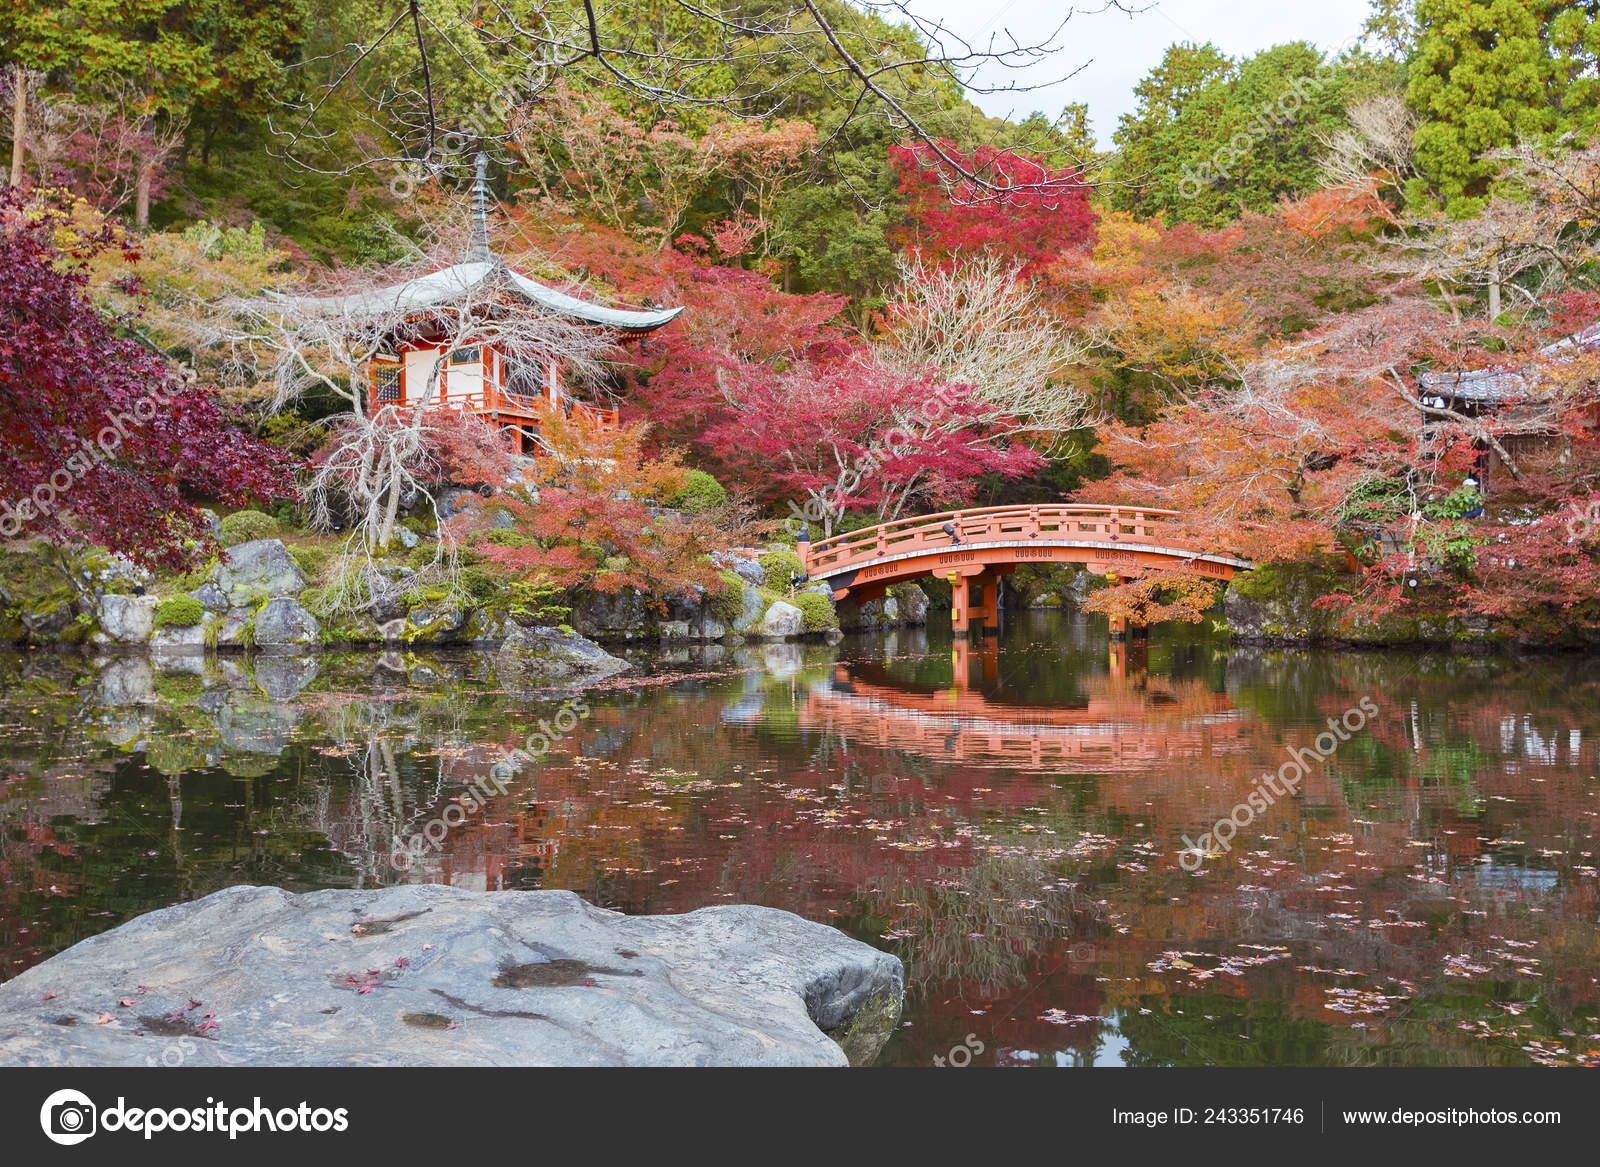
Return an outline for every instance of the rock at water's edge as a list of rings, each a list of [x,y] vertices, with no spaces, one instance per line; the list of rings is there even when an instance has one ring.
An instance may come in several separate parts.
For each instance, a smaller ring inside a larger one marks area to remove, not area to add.
[[[760,623],[754,630],[759,635],[766,638],[781,639],[797,635],[802,631],[804,617],[800,609],[784,601],[776,601],[767,610]]]
[[[871,1061],[897,1022],[904,987],[901,961],[830,928],[775,909],[743,905],[710,907],[678,916],[623,916],[563,891],[473,892],[434,884],[369,891],[332,890],[296,895],[275,888],[236,887],[144,916],[76,945],[0,986],[0,1065],[143,1066],[175,1046],[188,1066],[844,1065]]]
[[[497,659],[500,667],[526,675],[531,679],[564,680],[597,680],[628,669],[630,663],[606,652],[598,645],[574,633],[551,627],[525,628],[518,626],[502,644]]]

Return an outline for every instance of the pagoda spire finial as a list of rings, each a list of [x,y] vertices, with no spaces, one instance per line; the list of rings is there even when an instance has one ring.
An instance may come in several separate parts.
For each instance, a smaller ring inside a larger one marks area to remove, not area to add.
[[[487,179],[487,154],[480,151],[476,157],[476,172],[471,194],[472,227],[468,246],[463,262],[492,262],[494,257],[490,249],[488,226],[488,210],[491,197]]]

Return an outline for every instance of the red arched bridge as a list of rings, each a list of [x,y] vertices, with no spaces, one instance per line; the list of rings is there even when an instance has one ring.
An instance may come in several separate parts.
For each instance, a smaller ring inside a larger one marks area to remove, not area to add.
[[[907,518],[796,546],[808,578],[830,584],[836,600],[848,597],[862,603],[881,597],[892,584],[931,575],[949,579],[953,588],[952,621],[955,632],[964,636],[975,622],[990,628],[997,623],[999,579],[1026,563],[1072,562],[1085,564],[1091,572],[1128,579],[1149,570],[1182,566],[1222,581],[1252,565],[1243,559],[1198,548],[1180,533],[1176,511],[1063,503],[970,509]],[[1112,632],[1123,632],[1120,620],[1113,620]]]

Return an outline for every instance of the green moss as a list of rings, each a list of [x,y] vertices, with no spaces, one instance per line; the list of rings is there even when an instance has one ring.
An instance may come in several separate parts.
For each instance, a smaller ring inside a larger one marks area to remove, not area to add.
[[[204,585],[209,579],[219,564],[219,557],[213,556],[202,566],[178,577],[178,587],[184,591],[193,591]]]
[[[165,598],[158,602],[154,612],[153,625],[157,630],[169,627],[190,627],[200,624],[204,618],[205,609],[199,601],[187,595]]]
[[[711,475],[701,470],[693,469],[687,472],[685,486],[667,500],[667,506],[694,514],[701,514],[724,504],[727,499],[727,490]]]
[[[479,537],[478,542],[511,548],[521,548],[527,546],[534,541],[527,534],[511,529],[493,529]]]
[[[432,513],[408,517],[401,521],[403,527],[420,536],[429,536],[437,533],[438,525]]]
[[[328,547],[314,545],[302,545],[289,547],[290,555],[310,581],[318,578],[323,568],[332,557],[333,553]]]
[[[225,548],[256,540],[275,537],[280,531],[280,523],[276,518],[258,511],[243,510],[220,519],[221,542]]]
[[[498,582],[489,574],[474,568],[465,568],[459,574],[458,585],[462,593],[474,604],[486,604],[491,602],[502,594],[502,590]]]
[[[1337,574],[1331,570],[1316,564],[1301,563],[1259,564],[1254,569],[1236,574],[1228,586],[1238,596],[1254,599],[1266,599],[1310,588],[1315,596],[1337,590]]]
[[[768,552],[760,557],[759,562],[763,570],[763,580],[766,587],[786,592],[793,586],[793,577],[804,575],[804,568],[798,556],[794,551],[784,548],[780,548]]]
[[[744,580],[731,570],[724,570],[718,573],[722,586],[708,591],[705,600],[705,610],[710,617],[721,623],[731,625],[743,614],[743,602]]]
[[[808,592],[797,597],[794,602],[802,614],[801,632],[806,633],[819,633],[838,627],[838,620],[832,601],[826,596],[813,592]]]

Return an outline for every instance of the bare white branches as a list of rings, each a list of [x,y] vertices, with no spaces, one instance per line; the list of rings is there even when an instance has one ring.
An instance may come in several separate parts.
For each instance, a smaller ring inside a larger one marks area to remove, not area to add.
[[[506,135],[506,110],[535,106],[559,79],[576,89],[607,92],[624,104],[756,120],[778,114],[797,90],[819,91],[845,112],[829,141],[843,141],[855,120],[866,114],[885,119],[908,139],[922,143],[959,184],[979,197],[1006,197],[1019,182],[972,163],[948,147],[961,94],[1035,90],[1066,78],[1026,84],[1018,72],[1054,59],[1064,48],[1063,31],[1074,10],[1044,39],[1024,43],[1002,29],[978,43],[917,12],[910,0],[778,0],[775,4],[733,6],[676,0],[646,18],[624,0],[381,0],[366,38],[297,66],[307,87],[274,124],[284,157],[307,169],[338,173],[373,165],[419,167],[425,174],[448,170]],[[336,146],[338,134],[328,110],[356,106],[370,131],[355,158]],[[1107,0],[1095,12],[1122,7],[1120,0]]]
[[[1356,190],[1375,178],[1380,187],[1402,195],[1407,181],[1415,172],[1413,158],[1413,139],[1419,123],[1418,116],[1408,108],[1401,92],[1375,94],[1347,107],[1347,123],[1329,131],[1318,131],[1316,135],[1326,152],[1321,162],[1322,180],[1327,185]]]
[[[948,267],[928,267],[918,258],[901,260],[901,297],[888,308],[889,330],[876,347],[885,360],[906,370],[933,366],[952,384],[970,384],[989,407],[1001,433],[1058,435],[1083,423],[1089,404],[1085,392],[1064,374],[1084,357],[1088,347],[1059,324],[1016,268],[993,256],[982,256]]]

